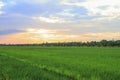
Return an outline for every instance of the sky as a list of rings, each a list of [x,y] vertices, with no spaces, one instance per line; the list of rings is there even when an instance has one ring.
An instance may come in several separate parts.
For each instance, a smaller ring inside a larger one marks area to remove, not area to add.
[[[119,40],[120,38],[120,0],[0,0],[0,44],[5,44],[3,43],[10,44],[22,44],[33,43],[54,42],[61,42],[84,41],[82,42],[91,41],[99,41],[104,39],[109,40]]]

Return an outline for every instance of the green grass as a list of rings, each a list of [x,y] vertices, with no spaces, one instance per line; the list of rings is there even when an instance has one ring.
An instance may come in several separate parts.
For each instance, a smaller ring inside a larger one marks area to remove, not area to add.
[[[48,47],[28,46],[22,46],[18,47],[12,46],[1,46],[0,49],[0,80],[120,80],[120,48],[101,48],[93,47],[95,48],[79,47]]]

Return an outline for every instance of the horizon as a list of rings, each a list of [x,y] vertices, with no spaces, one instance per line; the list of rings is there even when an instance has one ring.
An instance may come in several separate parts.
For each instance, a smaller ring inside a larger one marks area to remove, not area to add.
[[[120,40],[120,25],[120,1],[118,0],[43,0],[45,1],[39,0],[30,0],[32,1],[26,0],[23,1],[19,0],[0,0],[0,44],[30,44],[48,42],[48,43],[61,42],[82,42],[93,41],[110,40]]]
[[[102,39],[104,40],[96,41],[75,41],[63,42],[48,42],[36,43],[0,43],[0,45],[4,45],[2,46],[7,45],[35,45],[33,44],[37,45],[41,44],[39,45],[44,44],[57,44],[58,43],[60,44],[69,43],[67,44],[72,43],[90,43],[94,42],[97,43],[95,42],[100,43],[103,41],[111,42],[111,41],[115,43],[118,41],[119,43],[120,40],[116,40],[112,39],[113,40],[108,40]],[[117,46],[119,44],[118,42]]]

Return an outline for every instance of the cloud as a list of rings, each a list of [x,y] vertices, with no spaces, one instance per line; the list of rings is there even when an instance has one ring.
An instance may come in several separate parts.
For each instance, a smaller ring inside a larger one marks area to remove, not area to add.
[[[3,14],[5,12],[1,11],[0,10],[0,14]]]
[[[97,33],[87,33],[82,36],[89,37],[95,38],[93,37],[95,37],[99,39],[101,37],[103,39],[108,39],[119,38],[120,36],[120,32],[101,32]]]
[[[66,17],[73,17],[77,14],[71,13],[72,9],[67,8],[69,9],[64,9],[64,10],[56,14],[58,15]]]
[[[5,36],[0,39],[0,43],[6,43],[19,44],[36,43],[51,42],[65,42],[80,41],[99,41],[104,39],[108,40],[112,40],[112,39],[116,40],[120,39],[120,32],[92,32],[76,34],[70,34],[68,33],[72,31],[68,30],[63,30],[53,29],[55,30],[49,29],[45,29],[37,28],[39,29],[30,28],[32,29],[27,29],[26,31],[13,34],[10,34]]]
[[[4,3],[0,1],[0,14],[3,14],[5,12],[1,11],[1,10],[4,5],[5,7],[5,4]]]
[[[86,1],[84,0],[61,0],[61,4],[68,3],[80,2]]]
[[[5,30],[3,29],[9,30],[14,29],[12,30],[17,29],[25,28],[29,26],[30,27],[34,25],[34,26],[37,25],[35,21],[33,20],[28,16],[22,14],[18,14],[14,13],[8,14],[7,13],[0,16],[0,30]]]
[[[120,34],[116,32],[120,32],[120,26],[119,28],[120,22],[119,23],[120,17],[120,5],[119,7],[120,1],[118,0],[0,0],[0,11],[2,11],[0,17],[0,37],[2,36],[6,36],[3,41],[7,39],[8,42],[13,41],[11,40],[18,42],[18,38],[20,41],[23,40],[26,42],[30,40],[30,42],[33,41],[37,42],[46,41],[75,41],[73,40],[79,41],[107,39],[111,39],[112,37],[116,39],[119,39],[118,35],[120,35]],[[25,28],[37,28],[35,29],[31,29],[27,32]],[[19,29],[21,30],[21,29],[25,30],[25,31],[19,31]],[[5,14],[2,14],[4,10]],[[62,29],[67,29],[65,30]],[[32,32],[29,31],[34,31]]]
[[[28,0],[24,0],[24,1],[36,3],[45,3],[50,1],[52,0],[30,0],[32,1]]]
[[[50,23],[69,23],[70,21],[64,18],[56,17],[57,16],[52,16],[46,17],[41,16],[37,17],[32,17],[32,19],[43,22]]]
[[[54,0],[12,0],[10,1],[13,1],[15,3],[19,3],[17,2],[22,3],[28,3],[33,4],[33,3],[37,4],[41,4],[42,3],[43,4]],[[55,1],[59,1],[57,0],[55,0]]]
[[[24,32],[24,30],[10,29],[12,30],[0,30],[0,35],[6,35],[13,34],[21,32]]]
[[[0,1],[0,10],[4,5],[4,3]]]
[[[102,16],[102,19],[109,20],[118,19],[116,18],[120,17],[120,4],[119,6],[120,2],[119,0],[87,0],[83,2],[75,2],[71,3],[69,2],[64,3],[65,5],[74,6],[83,7],[87,9],[88,11],[88,15],[91,16],[100,16],[100,20]]]

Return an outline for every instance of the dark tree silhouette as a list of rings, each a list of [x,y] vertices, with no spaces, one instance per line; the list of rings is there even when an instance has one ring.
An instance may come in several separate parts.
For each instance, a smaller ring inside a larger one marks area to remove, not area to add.
[[[98,42],[97,41],[85,42],[63,42],[53,43],[49,43],[45,42],[47,43],[37,44],[0,44],[0,46],[58,46],[67,47],[71,46],[82,47],[86,46],[87,47],[120,47],[120,40],[108,40],[110,41],[106,40],[102,40]]]

